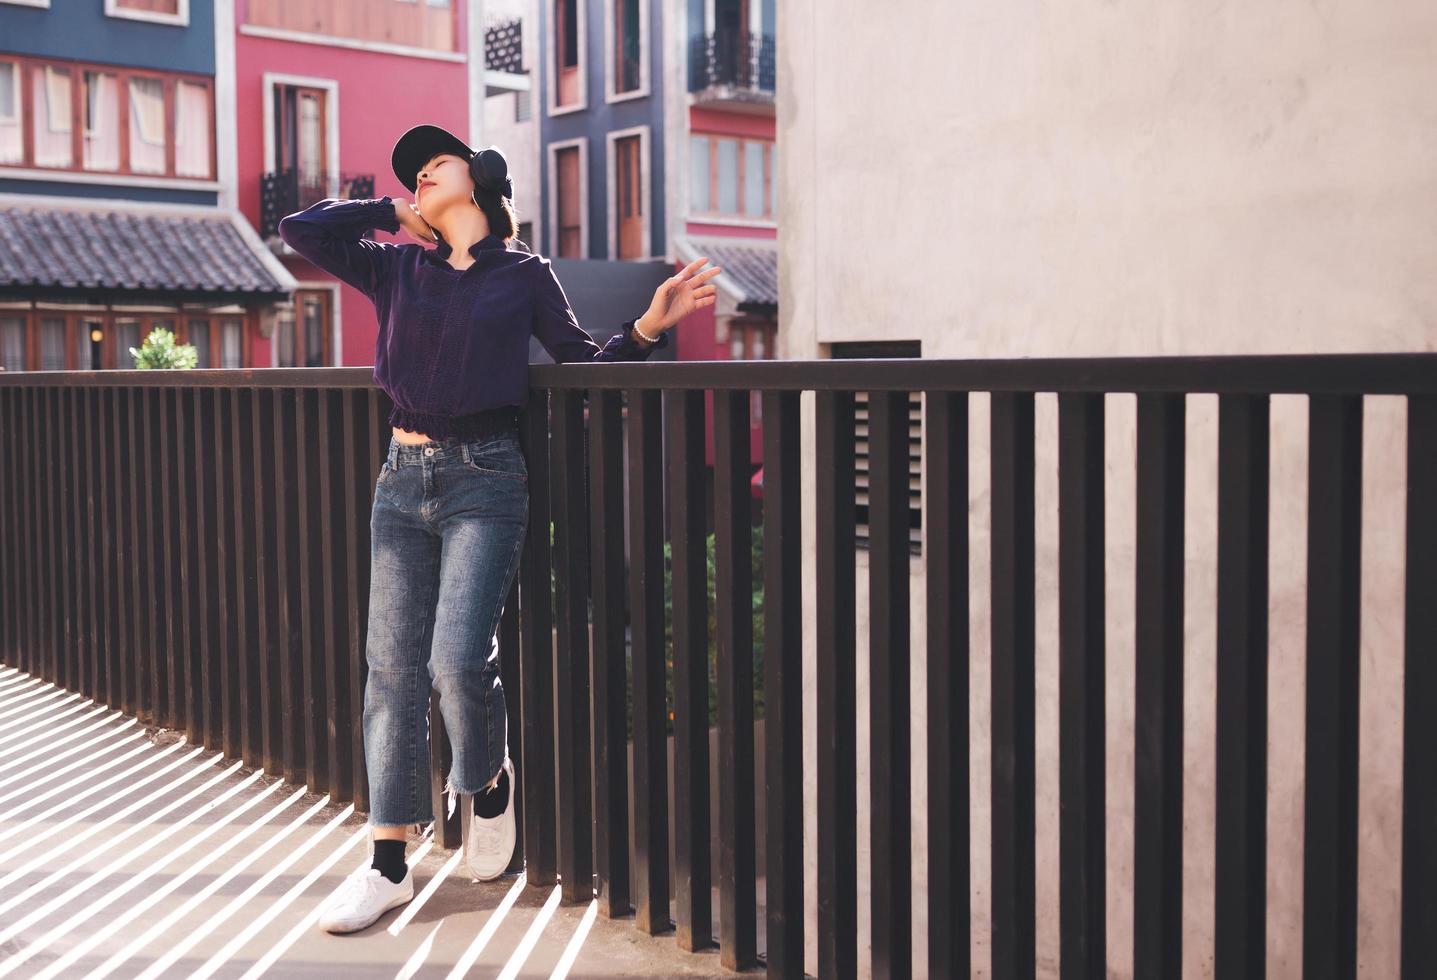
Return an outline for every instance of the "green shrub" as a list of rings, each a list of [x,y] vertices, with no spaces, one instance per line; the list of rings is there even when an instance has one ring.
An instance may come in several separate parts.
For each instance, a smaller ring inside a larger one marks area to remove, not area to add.
[[[750,550],[752,581],[750,602],[753,656],[754,717],[761,718],[764,713],[763,529],[760,524],[751,527]],[[706,618],[707,623],[709,726],[716,726],[718,717],[716,661],[717,657],[715,584],[716,578],[715,555],[715,535],[711,533],[706,536]],[[664,542],[664,597],[665,605],[664,628],[666,678],[666,700],[669,707],[666,731],[672,732],[672,707],[674,703],[673,672],[673,617],[672,554],[669,542]]]
[[[129,347],[128,351],[133,358],[137,369],[194,369],[198,363],[197,350],[193,345],[180,345],[175,343],[175,334],[167,328],[156,327],[147,335],[140,348]]]

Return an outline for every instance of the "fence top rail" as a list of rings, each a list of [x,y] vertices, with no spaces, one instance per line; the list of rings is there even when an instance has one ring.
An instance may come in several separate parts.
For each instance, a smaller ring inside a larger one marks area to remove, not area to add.
[[[677,389],[1016,392],[1437,395],[1437,353],[1301,354],[1131,357],[783,360],[619,362],[530,365],[530,386],[552,389]],[[279,368],[0,372],[0,386],[86,387],[367,388],[374,386],[371,367]]]

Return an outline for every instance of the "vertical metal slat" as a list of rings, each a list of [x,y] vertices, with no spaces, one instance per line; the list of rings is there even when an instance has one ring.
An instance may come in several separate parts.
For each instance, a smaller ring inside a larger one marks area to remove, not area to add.
[[[1313,395],[1309,402],[1309,509],[1308,520],[1306,746],[1304,828],[1303,970],[1306,978],[1353,977],[1356,971],[1356,901],[1358,754],[1361,472],[1362,466],[1362,398],[1357,395]]]
[[[992,696],[992,975],[1000,980],[1035,976],[1035,907],[1034,550],[1034,396],[1028,392],[996,392],[991,395],[992,549]]]
[[[1266,968],[1266,854],[1268,701],[1269,401],[1267,395],[1222,395],[1219,404],[1216,681],[1216,747],[1215,976],[1262,977]]]
[[[909,399],[906,391],[869,391],[869,644],[872,921],[872,973],[877,978],[905,978],[912,975],[912,892],[910,706]]]
[[[816,390],[816,579],[818,608],[826,611],[816,619],[817,681],[817,908],[819,977],[850,978],[857,975],[856,792],[856,685],[854,422],[854,394],[850,391]]]
[[[678,947],[692,952],[713,946],[712,912],[711,781],[709,754],[709,692],[707,602],[707,553],[705,393],[703,389],[675,389],[664,392],[668,423],[670,540],[672,576],[674,739],[675,916]]]
[[[598,388],[590,392],[589,411],[591,583],[593,610],[592,689],[595,768],[596,846],[595,860],[599,909],[608,918],[626,917],[631,908],[628,790],[627,651],[625,632],[623,441],[620,391]]]
[[[661,395],[657,390],[633,389],[626,391],[629,487],[627,513],[631,571],[629,598],[633,683],[635,871],[634,894],[637,928],[651,935],[666,932],[673,926],[669,917],[670,894],[668,832],[665,667],[663,621],[662,527],[659,519],[662,503]]]
[[[1136,600],[1135,631],[1136,712],[1134,850],[1134,973],[1139,976],[1175,976],[1181,970],[1183,685],[1184,499],[1185,404],[1183,395],[1139,393],[1137,415]]]
[[[1101,393],[1061,394],[1059,400],[1059,590],[1060,948],[1064,975],[1084,980],[1106,980],[1105,699],[1104,397]]]

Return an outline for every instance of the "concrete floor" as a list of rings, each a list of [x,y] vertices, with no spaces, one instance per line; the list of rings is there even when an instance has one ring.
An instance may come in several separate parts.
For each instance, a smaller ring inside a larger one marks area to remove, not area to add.
[[[408,846],[416,884],[415,898],[357,934],[329,935],[315,926],[319,903],[356,867],[368,864],[368,834],[362,815],[189,743],[179,733],[147,730],[133,719],[0,665],[0,977],[341,977],[350,980],[373,977],[728,977],[714,949],[696,955],[678,950],[672,934],[649,938],[630,919],[611,921],[597,915],[597,906],[560,906],[557,890],[528,888],[519,875],[481,884],[472,880],[455,852],[440,851],[418,836]]]

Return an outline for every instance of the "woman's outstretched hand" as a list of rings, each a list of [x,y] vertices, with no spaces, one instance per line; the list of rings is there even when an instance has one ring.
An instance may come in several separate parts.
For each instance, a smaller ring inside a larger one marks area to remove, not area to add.
[[[709,260],[700,256],[658,287],[648,310],[637,324],[639,329],[650,336],[657,336],[697,309],[712,305],[716,300],[716,286],[708,282],[722,270],[718,266],[701,272],[697,272]]]

